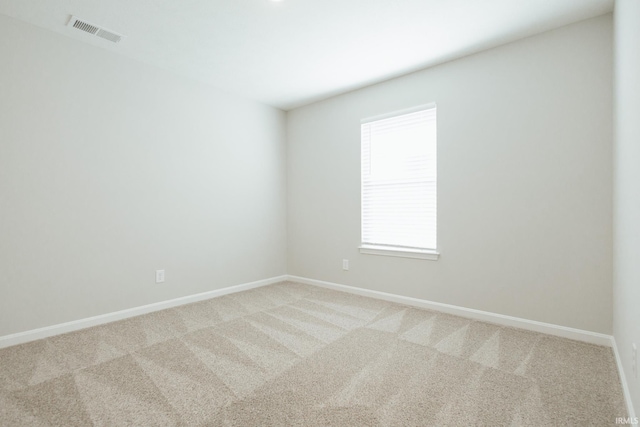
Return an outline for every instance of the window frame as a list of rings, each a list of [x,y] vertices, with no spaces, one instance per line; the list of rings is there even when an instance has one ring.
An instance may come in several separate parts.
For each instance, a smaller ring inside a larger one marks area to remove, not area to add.
[[[360,240],[359,251],[363,254],[432,260],[438,260],[440,255],[439,248],[439,239],[436,236],[436,245],[436,249],[429,249],[411,248],[389,245],[380,245],[363,243],[363,214],[364,196],[362,180],[362,175],[363,171],[362,166],[363,146],[362,125],[369,123],[431,109],[436,109],[436,140],[435,144],[436,154],[438,150],[437,129],[437,107],[435,102],[424,104],[409,108],[361,119],[360,138],[361,143],[360,148],[361,173],[360,194],[361,199],[360,220]],[[437,204],[438,187],[437,170],[437,154],[436,155],[436,178],[435,182],[436,188],[436,235],[437,236],[438,223]]]

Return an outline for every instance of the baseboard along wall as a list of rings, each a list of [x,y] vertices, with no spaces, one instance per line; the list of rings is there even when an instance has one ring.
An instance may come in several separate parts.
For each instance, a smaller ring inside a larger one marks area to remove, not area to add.
[[[112,322],[166,309],[188,304],[243,291],[252,289],[287,280],[287,275],[285,275],[275,277],[247,283],[232,286],[196,294],[114,312],[73,321],[4,336],[0,337],[0,348],[8,347],[40,339],[75,331]]]
[[[292,275],[283,275],[275,277],[178,298],[87,318],[0,337],[0,348],[7,347],[107,323],[221,296],[265,286],[283,281],[291,281],[388,301],[405,305],[432,310],[491,323],[523,329],[604,346],[612,347],[616,361],[629,416],[636,417],[618,350],[614,337],[609,335],[505,315],[426,300],[329,282]]]
[[[614,337],[612,335],[611,340],[612,347],[616,361],[616,365],[618,369],[618,373],[621,383],[623,393],[629,417],[633,419],[637,417],[636,416],[628,385],[620,356],[618,347]]]
[[[324,281],[289,275],[288,280],[306,284],[318,286],[368,297],[385,300],[405,305],[432,310],[481,321],[533,331],[547,334],[605,346],[611,346],[611,336],[604,334],[572,328],[536,321],[489,312],[410,297],[328,282]]]
[[[292,275],[288,275],[287,280],[326,288],[389,301],[410,306],[427,309],[505,326],[513,327],[565,338],[609,347],[613,350],[629,417],[634,418],[635,413],[618,350],[614,336],[583,330],[510,316],[431,301],[350,286]]]

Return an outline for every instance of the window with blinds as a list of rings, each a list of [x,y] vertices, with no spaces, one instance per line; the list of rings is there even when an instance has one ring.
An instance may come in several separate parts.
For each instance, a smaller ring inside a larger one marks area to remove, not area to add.
[[[436,110],[435,103],[361,121],[361,155],[362,239],[361,252],[368,253],[437,259],[437,153]]]

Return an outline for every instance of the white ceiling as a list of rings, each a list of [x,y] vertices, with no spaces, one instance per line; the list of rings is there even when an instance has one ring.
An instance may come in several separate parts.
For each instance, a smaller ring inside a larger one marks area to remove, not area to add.
[[[265,0],[0,0],[0,13],[192,78],[255,100],[286,110],[334,95],[567,24],[610,12],[613,8],[613,0],[286,0],[279,1]],[[127,36],[125,40],[117,45],[66,26],[71,14]]]

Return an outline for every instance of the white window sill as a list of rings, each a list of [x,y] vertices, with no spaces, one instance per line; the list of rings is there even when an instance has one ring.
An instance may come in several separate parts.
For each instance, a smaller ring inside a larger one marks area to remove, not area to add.
[[[408,249],[392,248],[384,246],[366,245],[359,246],[360,253],[366,254],[399,257],[432,260],[438,260],[440,254],[436,251],[432,250]]]

